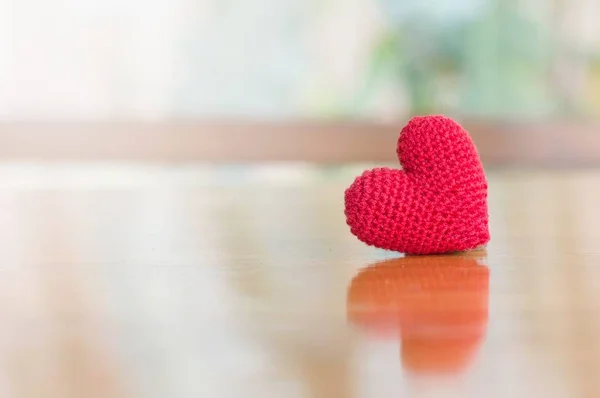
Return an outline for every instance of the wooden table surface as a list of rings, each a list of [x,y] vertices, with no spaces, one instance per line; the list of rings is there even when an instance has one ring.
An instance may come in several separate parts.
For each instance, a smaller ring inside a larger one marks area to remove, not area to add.
[[[367,165],[319,167],[297,164],[222,167],[64,164],[3,164],[0,168],[0,255],[2,262],[0,285],[0,397],[69,398],[305,397],[324,398],[369,397],[600,397],[600,171],[489,171],[492,239],[487,250],[469,255],[408,258],[364,246],[349,233],[343,217],[343,190]]]

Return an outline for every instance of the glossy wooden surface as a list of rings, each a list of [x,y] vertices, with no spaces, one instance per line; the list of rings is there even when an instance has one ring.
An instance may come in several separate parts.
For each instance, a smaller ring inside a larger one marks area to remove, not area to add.
[[[486,251],[456,256],[404,258],[364,246],[349,234],[342,212],[342,191],[366,165],[320,168],[301,165],[238,167],[99,165],[5,165],[0,166],[0,255],[2,262],[0,285],[0,396],[21,398],[272,397],[600,397],[600,171],[489,171],[492,241]]]

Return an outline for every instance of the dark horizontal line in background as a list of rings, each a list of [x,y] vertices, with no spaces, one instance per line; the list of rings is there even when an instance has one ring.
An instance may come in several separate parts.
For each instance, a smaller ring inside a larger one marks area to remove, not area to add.
[[[395,146],[402,123],[388,124],[356,122],[193,122],[174,121],[168,122],[0,122],[0,160],[103,160],[165,162],[247,162],[270,161],[305,161],[319,163],[362,162],[395,162]],[[509,122],[463,121],[478,147],[482,160],[489,166],[545,166],[564,167],[600,165],[600,124],[593,122]]]

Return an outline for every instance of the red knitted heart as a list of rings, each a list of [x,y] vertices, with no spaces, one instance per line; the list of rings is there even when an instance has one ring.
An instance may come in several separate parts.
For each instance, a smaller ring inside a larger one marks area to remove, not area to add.
[[[444,116],[414,117],[402,130],[397,147],[397,153],[403,170],[376,168],[365,172],[355,180],[345,193],[345,215],[352,232],[357,238],[365,243],[379,248],[412,254],[436,254],[474,249],[486,244],[490,238],[488,223],[487,194],[487,180],[476,148],[468,134],[458,123]]]

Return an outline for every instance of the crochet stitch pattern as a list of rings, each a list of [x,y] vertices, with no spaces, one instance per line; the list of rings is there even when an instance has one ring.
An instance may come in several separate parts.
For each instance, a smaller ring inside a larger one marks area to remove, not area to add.
[[[476,249],[488,243],[490,239],[487,202],[487,180],[476,147],[465,129],[450,118],[440,115],[413,117],[402,130],[397,145],[397,153],[402,169],[378,168],[366,171],[356,179],[345,192],[345,216],[352,233],[362,242],[383,249],[417,255],[438,254]]]

